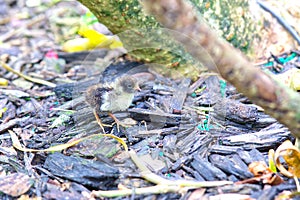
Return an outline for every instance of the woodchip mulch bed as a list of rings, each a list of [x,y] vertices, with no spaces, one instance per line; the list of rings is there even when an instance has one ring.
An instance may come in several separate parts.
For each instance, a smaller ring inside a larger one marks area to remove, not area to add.
[[[253,178],[253,174],[249,172],[248,165],[256,161],[268,162],[268,149],[275,149],[284,141],[293,139],[286,127],[264,113],[262,109],[255,105],[216,75],[204,74],[195,82],[185,78],[174,80],[160,75],[151,70],[151,65],[128,60],[126,56],[113,59],[107,64],[107,57],[115,51],[97,50],[91,52],[69,53],[57,52],[58,59],[45,55],[58,47],[54,41],[54,35],[47,32],[51,27],[49,23],[51,13],[48,9],[45,13],[33,8],[28,8],[23,11],[35,16],[31,19],[15,20],[15,24],[2,21],[0,27],[1,41],[8,45],[0,48],[1,60],[6,62],[12,68],[30,76],[43,79],[55,83],[57,87],[51,87],[26,81],[15,74],[0,68],[1,77],[9,81],[8,86],[0,86],[0,108],[2,116],[0,120],[0,168],[1,174],[0,181],[1,199],[14,199],[10,194],[36,196],[45,199],[87,199],[91,190],[115,190],[121,187],[132,189],[132,196],[116,197],[114,199],[213,199],[226,194],[237,194],[239,199],[272,199],[283,191],[296,191],[294,180],[283,177],[284,183],[274,186],[265,183],[263,179],[247,183],[190,190],[182,194],[177,193],[137,195],[134,189],[153,185],[143,179],[136,166],[117,141],[107,137],[87,139],[76,145],[55,153],[51,152],[30,153],[14,149],[8,130],[14,131],[21,144],[31,149],[44,149],[101,132],[90,107],[85,101],[83,94],[88,87],[98,82],[109,82],[124,74],[133,74],[139,78],[141,91],[137,92],[133,102],[128,111],[115,113],[116,117],[129,125],[118,130],[115,124],[104,129],[108,132],[124,139],[130,149],[135,151],[139,157],[152,172],[169,180],[230,181],[237,182]],[[0,8],[0,16],[11,15],[21,10],[12,0],[11,4]],[[101,118],[105,124],[113,124],[113,120],[104,114]],[[59,10],[58,6],[51,8],[53,12]],[[25,192],[14,193],[17,188]],[[60,72],[52,66],[60,66]],[[76,8],[77,4],[70,3]],[[94,68],[98,64],[102,67]]]

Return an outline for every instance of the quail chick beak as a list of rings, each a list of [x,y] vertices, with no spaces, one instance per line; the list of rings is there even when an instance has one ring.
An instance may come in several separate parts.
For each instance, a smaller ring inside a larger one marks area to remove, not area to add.
[[[134,87],[135,91],[139,91],[140,93],[141,90],[139,86],[140,85],[137,85]]]

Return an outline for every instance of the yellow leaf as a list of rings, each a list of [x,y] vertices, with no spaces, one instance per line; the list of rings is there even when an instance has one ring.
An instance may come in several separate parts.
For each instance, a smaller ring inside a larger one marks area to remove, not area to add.
[[[87,26],[83,26],[79,29],[78,34],[85,38],[78,38],[70,40],[69,40],[63,44],[63,50],[67,52],[76,52],[90,50],[97,48],[107,48],[112,49],[116,48],[123,47],[123,46],[122,42],[118,40],[113,36],[107,36],[96,31],[96,30],[86,27]]]
[[[123,45],[121,41],[116,40],[115,39],[109,47],[111,49],[113,49],[123,47]]]
[[[96,31],[96,30],[85,27],[81,27],[79,31],[78,30],[78,34],[90,40],[90,48],[112,48],[110,49],[121,47],[123,46],[123,44],[113,36],[107,36]]]
[[[35,149],[31,149],[24,147],[22,147],[21,143],[19,141],[17,136],[13,131],[9,130],[10,135],[12,140],[13,146],[17,149],[24,152],[47,152],[60,151],[77,144],[86,138],[84,138],[73,141],[69,143],[58,145],[45,149],[41,150]]]
[[[1,61],[0,62],[0,66],[1,64],[3,68],[25,79],[35,83],[46,85],[50,87],[56,87],[56,84],[52,83],[42,79],[35,78],[25,75],[20,72],[17,71],[13,69],[8,65],[5,63]]]
[[[69,40],[63,44],[63,50],[70,53],[75,52],[84,51],[89,50],[92,46],[90,42],[90,39],[84,38],[74,38],[76,39]]]
[[[21,144],[19,141],[17,136],[13,131],[9,130],[10,135],[12,140],[13,146],[17,149],[24,152],[46,152],[61,151],[77,144],[84,140],[88,139],[95,136],[103,136],[110,137],[118,141],[124,147],[125,151],[128,151],[128,147],[124,140],[114,135],[110,134],[95,134],[82,138],[81,138],[65,144],[62,144],[50,147],[50,148],[40,150],[36,149],[31,149],[24,147],[23,148]]]
[[[124,147],[125,151],[128,151],[128,147],[124,140],[112,134],[100,134],[104,136],[110,137],[116,140]]]
[[[92,48],[94,48],[102,44],[102,46],[113,43],[112,42],[108,37],[103,34],[100,33],[92,29],[86,28],[81,28],[78,32],[78,34],[90,40],[90,45],[91,43]]]
[[[274,162],[274,157],[275,151],[272,149],[270,149],[268,153],[269,167],[272,172],[276,173],[277,171],[276,166]]]
[[[3,78],[0,78],[0,86],[7,86],[8,84],[8,80]]]
[[[7,111],[7,108],[5,107],[1,109],[0,110],[0,118],[2,118],[3,114],[3,113]]]

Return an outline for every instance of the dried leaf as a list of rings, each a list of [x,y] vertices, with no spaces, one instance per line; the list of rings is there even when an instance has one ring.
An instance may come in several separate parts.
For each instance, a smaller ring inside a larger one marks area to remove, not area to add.
[[[29,97],[31,96],[29,94],[19,90],[11,90],[7,89],[6,91],[4,88],[1,92],[1,93],[6,95],[9,96],[14,96],[18,98]]]
[[[6,194],[10,195],[14,197],[19,196],[25,193],[29,190],[33,183],[33,180],[27,175],[20,173],[16,173],[3,177],[0,178],[0,191]]]
[[[143,161],[152,171],[157,172],[165,167],[166,167],[166,166],[165,162],[162,161],[158,159],[153,159],[150,154],[146,154],[144,155],[143,155],[139,157],[141,161]]]
[[[238,194],[230,193],[226,193],[228,194],[221,194],[213,196],[211,196],[210,195],[209,200],[230,200],[234,199],[239,200],[255,200],[248,195]]]
[[[254,181],[261,182],[264,184],[268,184],[273,186],[276,185],[283,183],[283,179],[271,170],[265,163],[260,161],[255,161],[257,162],[252,162],[248,167],[249,171],[256,177],[253,179],[249,179],[248,181],[249,183],[249,180]]]
[[[194,190],[188,198],[188,200],[196,200],[201,199],[203,198],[204,200],[204,194],[206,190],[206,188],[200,188],[195,190]]]
[[[32,88],[33,84],[32,82],[26,81],[26,80],[22,78],[19,78],[12,81],[12,83],[16,86],[25,90],[28,90]]]
[[[291,194],[293,193],[290,191],[283,191],[275,197],[275,200],[292,200]]]
[[[70,120],[71,116],[70,118],[70,114],[66,113],[65,115],[64,113],[62,114],[57,118],[55,119],[49,128],[53,128],[61,126],[66,122]]]
[[[299,178],[300,176],[300,154],[299,149],[298,149],[293,145],[291,141],[287,140],[288,141],[283,142],[277,149],[275,153],[275,160],[277,168],[279,169],[281,173],[288,177],[293,177],[295,176]],[[280,162],[280,158],[281,156],[283,157],[285,161],[288,166],[288,170],[285,169]]]
[[[16,200],[42,200],[42,198],[40,197],[31,197],[28,195],[22,195]]]
[[[137,121],[131,118],[126,118],[122,120],[121,119],[121,124],[126,127],[131,127],[137,124]]]
[[[271,171],[264,162],[260,161],[256,161],[251,163],[250,163],[248,167],[249,170],[255,177],[260,176],[264,174],[266,174],[270,172],[271,172]]]

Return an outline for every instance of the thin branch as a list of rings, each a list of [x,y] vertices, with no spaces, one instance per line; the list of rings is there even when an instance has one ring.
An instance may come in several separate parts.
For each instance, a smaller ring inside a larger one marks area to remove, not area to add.
[[[193,57],[201,62],[208,68],[217,72],[230,83],[236,87],[238,91],[244,94],[256,104],[264,108],[266,113],[271,115],[281,123],[287,126],[295,137],[300,138],[300,96],[295,92],[258,68],[253,66],[242,54],[226,42],[219,38],[217,34],[202,20],[200,16],[194,8],[188,1],[180,0],[145,0],[143,3],[146,10],[155,16],[158,21],[167,28],[177,33],[172,36],[181,43]]]

